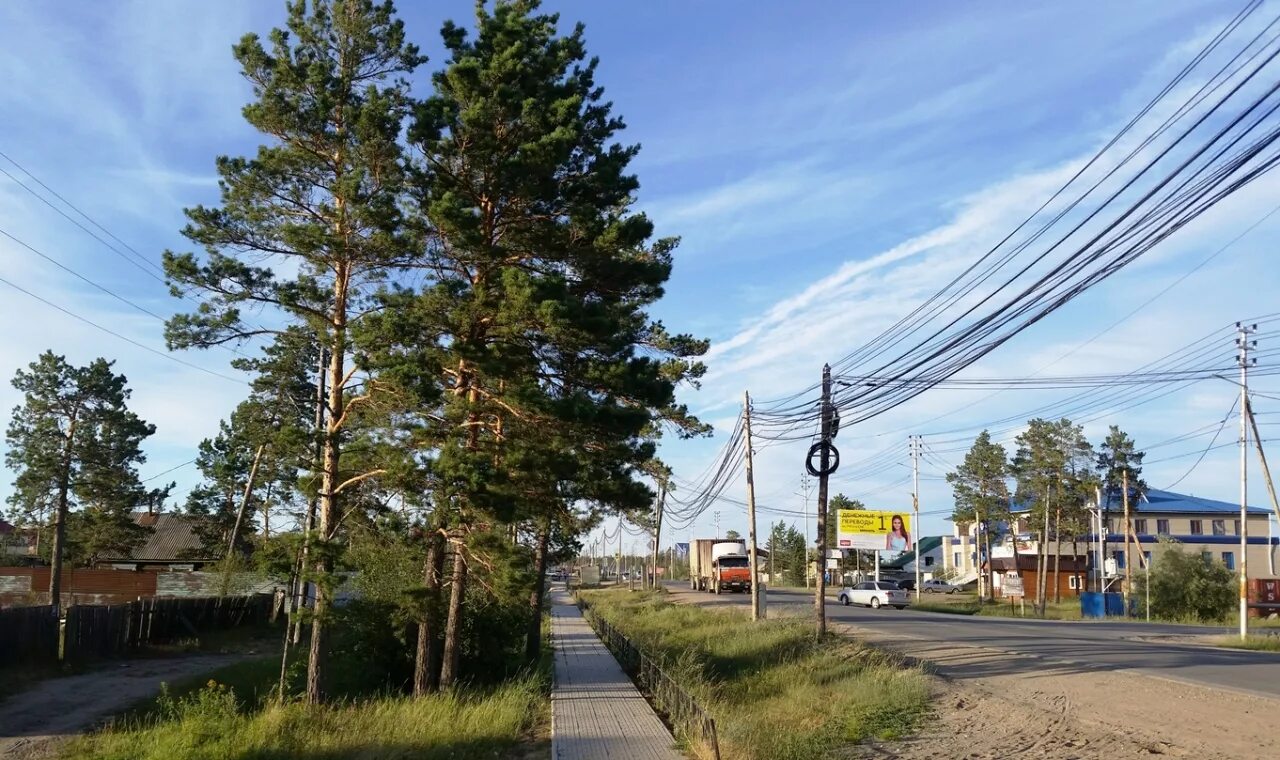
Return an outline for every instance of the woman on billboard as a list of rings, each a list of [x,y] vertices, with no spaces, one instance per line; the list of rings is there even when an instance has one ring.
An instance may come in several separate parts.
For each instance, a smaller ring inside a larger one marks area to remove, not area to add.
[[[905,552],[911,547],[909,532],[905,529],[905,523],[903,518],[899,515],[893,515],[891,519],[891,529],[886,535],[886,550],[897,552]]]

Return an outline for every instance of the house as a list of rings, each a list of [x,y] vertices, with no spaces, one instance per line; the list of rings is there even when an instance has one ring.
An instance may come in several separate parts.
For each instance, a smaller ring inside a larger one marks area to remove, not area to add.
[[[8,564],[35,556],[38,548],[38,534],[34,529],[17,527],[6,521],[0,519],[0,564]]]
[[[136,512],[130,516],[136,524],[152,529],[145,541],[124,557],[103,557],[94,566],[103,569],[158,571],[194,571],[220,559],[216,552],[207,551],[196,530],[201,518],[189,515],[174,513]]]
[[[1057,556],[1049,555],[1045,576],[1045,597],[1066,596],[1076,596],[1085,591],[1090,567],[1088,557],[1084,555],[1074,556]],[[1009,557],[993,556],[990,561],[983,563],[982,570],[991,573],[995,596],[1002,596],[1006,577],[1021,577],[1025,597],[1032,598],[1036,596],[1040,578],[1038,570],[1039,558],[1032,554],[1017,554]]]

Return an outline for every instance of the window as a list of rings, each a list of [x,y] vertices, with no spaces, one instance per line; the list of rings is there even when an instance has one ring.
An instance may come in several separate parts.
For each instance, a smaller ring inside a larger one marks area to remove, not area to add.
[[[1122,551],[1114,551],[1113,556],[1117,568],[1121,569],[1125,568],[1125,553]]]
[[[1203,528],[1202,521],[1193,519],[1194,520],[1190,520],[1190,533],[1193,535],[1199,535],[1203,534]]]
[[[1149,551],[1144,551],[1143,554],[1147,567],[1150,568],[1152,560],[1152,553]]]
[[[1134,532],[1137,534],[1144,535],[1148,533],[1148,521],[1145,519],[1136,519],[1134,522]]]
[[[1240,520],[1237,519],[1233,521],[1233,534],[1237,536],[1241,535],[1241,525]]]
[[[1073,575],[1069,577],[1069,590],[1079,590],[1079,580],[1078,576]]]
[[[1212,562],[1212,553],[1208,551],[1202,551],[1201,554],[1202,560],[1206,563]]]
[[[1113,534],[1116,532],[1115,525],[1115,520],[1108,518],[1107,521],[1106,532],[1109,534]]]
[[[1157,519],[1157,534],[1168,535],[1170,532],[1168,519]]]
[[[930,556],[926,556],[924,559],[924,566],[932,566],[934,563],[934,557]]]
[[[1222,561],[1228,570],[1235,570],[1235,562],[1234,553],[1230,551],[1222,552]]]
[[[1214,519],[1211,524],[1212,526],[1212,534],[1216,536],[1226,535],[1225,520],[1219,519]]]
[[[956,551],[953,555],[953,566],[958,568],[961,564],[961,553]]]

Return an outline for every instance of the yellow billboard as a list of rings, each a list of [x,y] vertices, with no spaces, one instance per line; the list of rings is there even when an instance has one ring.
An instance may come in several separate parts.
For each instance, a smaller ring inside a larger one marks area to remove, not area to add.
[[[904,552],[913,548],[913,538],[909,514],[900,512],[861,510],[837,510],[837,536],[836,549],[876,550],[893,554]]]

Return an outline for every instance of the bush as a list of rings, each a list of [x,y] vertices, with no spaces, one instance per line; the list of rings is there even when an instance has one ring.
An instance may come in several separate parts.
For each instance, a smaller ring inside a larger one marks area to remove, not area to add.
[[[1235,607],[1238,599],[1234,573],[1219,562],[1207,561],[1198,554],[1190,554],[1175,545],[1165,545],[1152,563],[1150,573],[1150,592],[1152,615],[1168,619],[1192,619],[1204,622],[1216,622],[1225,619]]]

